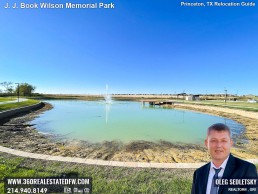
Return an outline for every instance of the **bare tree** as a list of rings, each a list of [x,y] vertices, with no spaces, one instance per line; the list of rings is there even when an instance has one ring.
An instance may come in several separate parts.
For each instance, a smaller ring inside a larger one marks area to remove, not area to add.
[[[13,89],[13,83],[11,82],[1,82],[0,85],[1,85],[5,88],[5,92],[9,94],[12,94],[14,90]]]

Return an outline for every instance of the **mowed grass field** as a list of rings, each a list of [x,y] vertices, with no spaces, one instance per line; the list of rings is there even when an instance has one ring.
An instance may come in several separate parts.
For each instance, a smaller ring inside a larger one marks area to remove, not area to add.
[[[16,100],[16,98],[12,97],[0,97],[0,102],[3,102]]]
[[[77,177],[92,177],[92,184],[93,194],[155,194],[153,193],[160,194],[189,194],[191,190],[192,178],[194,169],[161,169],[139,168],[114,167],[104,166],[99,166],[78,164],[62,162],[37,160],[17,157],[0,152],[0,193],[4,193],[4,177],[16,177],[33,178],[54,177],[76,178]]]
[[[39,102],[38,100],[28,99],[28,100],[20,102],[8,103],[4,104],[0,104],[0,111],[5,111],[5,110],[18,108],[31,105],[35,104]]]
[[[246,101],[227,101],[226,103],[222,100],[211,100],[193,101],[189,101],[183,100],[185,101],[179,101],[186,104],[192,104],[205,105],[216,106],[228,108],[232,108],[237,109],[251,111],[257,112],[258,110],[258,103],[250,103]]]

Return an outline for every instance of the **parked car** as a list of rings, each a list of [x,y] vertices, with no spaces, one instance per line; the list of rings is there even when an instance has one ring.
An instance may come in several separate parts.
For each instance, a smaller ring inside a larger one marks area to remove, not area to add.
[[[254,99],[248,99],[247,102],[252,103],[257,103],[258,101]]]

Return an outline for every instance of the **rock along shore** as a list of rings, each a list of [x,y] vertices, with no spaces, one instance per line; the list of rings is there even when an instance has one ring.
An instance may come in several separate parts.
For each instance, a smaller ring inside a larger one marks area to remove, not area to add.
[[[205,162],[210,160],[209,156],[205,147],[202,145],[174,143],[163,141],[155,142],[141,141],[137,141],[126,144],[116,141],[108,141],[100,143],[92,143],[85,141],[68,141],[64,140],[60,137],[41,133],[36,130],[35,126],[31,125],[30,122],[44,112],[53,108],[51,104],[45,103],[43,107],[26,114],[24,113],[13,118],[5,119],[0,126],[0,145],[11,148],[28,152],[53,155],[54,156],[64,156],[86,158],[108,160],[134,162],[152,162],[167,163],[172,162],[176,163],[183,162]],[[258,133],[258,119],[243,116],[236,113],[232,113],[226,112],[218,107],[214,107],[214,109],[209,109],[212,107],[195,105],[179,105],[175,107],[192,110],[225,117],[232,119],[244,125],[246,129],[244,133],[236,139],[236,145],[232,150],[233,154],[244,159],[258,158],[257,141]],[[248,141],[248,143],[243,143],[243,139]]]

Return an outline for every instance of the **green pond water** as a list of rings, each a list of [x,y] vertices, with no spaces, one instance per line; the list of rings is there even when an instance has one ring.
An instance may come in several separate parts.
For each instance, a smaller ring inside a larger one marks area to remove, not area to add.
[[[90,101],[68,100],[53,100],[48,102],[54,106],[54,108],[42,114],[32,122],[40,132],[55,135],[60,138],[71,140],[85,140],[93,143],[116,140],[121,141],[125,143],[138,140],[155,141],[163,140],[171,142],[196,143],[202,143],[205,138],[207,128],[211,125],[219,122],[227,124],[231,129],[234,135],[242,133],[244,129],[242,125],[232,120],[224,118],[190,111],[164,108],[158,107],[149,107],[149,105],[142,106],[141,102],[130,102],[112,101],[112,104],[107,104],[103,101]]]

